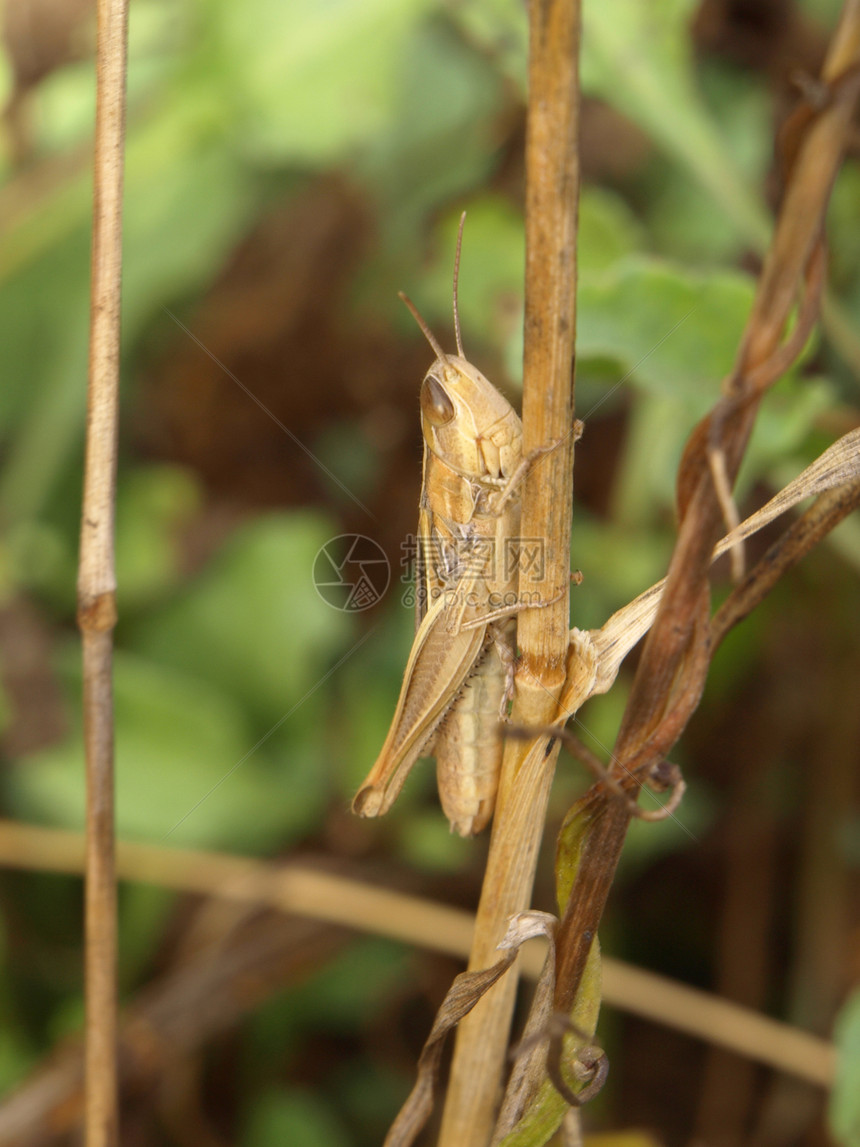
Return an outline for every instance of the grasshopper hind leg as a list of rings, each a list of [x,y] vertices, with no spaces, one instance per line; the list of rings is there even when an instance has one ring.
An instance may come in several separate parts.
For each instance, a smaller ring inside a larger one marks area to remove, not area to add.
[[[459,631],[466,631],[478,628],[482,626],[490,626],[502,619],[508,619],[519,613],[532,609],[542,609],[554,604],[562,599],[569,591],[567,585],[551,598],[541,601],[519,601],[506,605],[477,617],[461,622],[459,626]]]

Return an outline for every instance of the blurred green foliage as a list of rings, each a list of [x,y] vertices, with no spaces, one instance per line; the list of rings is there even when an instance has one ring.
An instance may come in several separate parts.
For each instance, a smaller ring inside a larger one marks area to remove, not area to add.
[[[146,409],[148,373],[178,333],[165,307],[189,321],[258,219],[332,175],[355,189],[367,209],[373,240],[352,274],[344,325],[370,323],[394,337],[417,338],[392,292],[407,286],[446,346],[450,339],[450,266],[459,212],[468,206],[459,302],[467,353],[477,362],[492,354],[514,388],[521,376],[523,234],[519,162],[525,81],[525,10],[514,0],[449,5],[437,0],[247,0],[134,0],[131,17],[123,318],[123,388],[128,410]],[[216,497],[192,468],[147,457],[125,426],[118,487],[119,623],[116,660],[118,821],[125,836],[268,855],[327,837],[380,745],[393,708],[413,624],[395,576],[384,606],[363,617],[337,612],[318,597],[310,577],[317,550],[341,529],[343,503],[245,513],[210,558],[191,570],[183,541]],[[755,286],[749,268],[766,243],[770,225],[762,188],[772,157],[774,108],[765,77],[714,57],[698,63],[691,34],[692,0],[586,0],[582,72],[584,93],[635,125],[643,143],[641,159],[582,187],[578,340],[578,413],[588,421],[624,416],[624,443],[605,510],[583,509],[573,524],[573,564],[587,575],[574,597],[575,623],[593,626],[662,574],[671,541],[674,472],[690,429],[714,401],[732,363]],[[52,671],[60,684],[66,732],[16,755],[4,777],[4,808],[26,819],[79,828],[84,805],[74,587],[86,374],[90,201],[89,148],[94,92],[91,63],[74,59],[51,69],[23,95],[26,152],[16,157],[10,137],[0,161],[9,208],[0,223],[0,344],[3,348],[0,588],[8,610],[26,600],[50,632]],[[369,1143],[408,1075],[358,1063],[342,1068],[338,1101],[271,1075],[249,1098],[238,1142],[250,1147],[289,1142],[314,1147]],[[820,416],[857,399],[842,351],[814,344],[764,407],[743,474],[741,497],[756,484],[777,485],[812,459],[828,430]],[[335,1017],[343,1040],[358,1040],[374,998],[367,984],[404,982],[401,954],[371,943],[341,966],[322,972],[268,1019],[286,1048]],[[431,771],[423,767],[411,779],[388,824],[374,827],[397,863],[431,877],[471,870],[476,847],[451,836],[433,804]],[[860,326],[860,172],[855,161],[839,176],[832,210],[833,280],[848,328]],[[346,485],[368,498],[382,473],[370,437],[335,409],[307,444]],[[0,995],[0,1086],[22,1077],[81,1002],[71,987],[48,1022],[34,1022]],[[716,813],[717,797],[705,787],[687,797],[679,823],[635,826],[626,872],[640,871],[666,852],[688,848]],[[143,893],[122,900],[122,944],[129,991],[158,944],[171,900]],[[625,683],[582,714],[600,745],[611,745],[624,697]],[[249,1063],[274,1046],[264,1018],[247,1032]],[[560,778],[557,816],[587,782],[571,766]],[[807,18],[829,26],[834,4],[804,0]],[[834,1125],[847,1144],[851,1139],[845,1098],[835,1101]],[[856,521],[842,527],[843,553],[860,555]],[[742,676],[749,647],[740,644],[726,679]],[[15,722],[16,698],[9,695],[0,708],[7,732]],[[13,86],[11,64],[0,57],[0,94]],[[39,908],[28,943],[38,948]]]
[[[856,990],[849,997],[840,1013],[835,1026],[834,1036],[838,1053],[838,1069],[829,1104],[829,1114],[830,1128],[837,1142],[845,1147],[856,1147],[860,1142],[860,1094],[857,1087],[857,1081],[860,1076],[860,994]]]

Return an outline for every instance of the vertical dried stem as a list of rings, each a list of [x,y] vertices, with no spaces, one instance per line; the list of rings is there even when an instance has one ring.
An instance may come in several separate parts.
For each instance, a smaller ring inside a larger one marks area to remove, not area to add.
[[[530,6],[529,109],[526,154],[526,302],[523,416],[525,451],[556,442],[559,447],[536,462],[525,481],[521,533],[523,539],[539,539],[544,548],[544,570],[520,569],[520,598],[537,590],[544,600],[559,597],[549,607],[520,614],[517,639],[522,655],[517,674],[513,719],[518,725],[541,726],[553,719],[564,678],[569,626],[569,581],[573,446],[573,362],[576,278],[575,248],[578,194],[578,81],[579,3],[575,0],[533,0]],[[546,755],[543,745],[511,740],[506,745],[489,853],[469,969],[486,968],[499,957],[496,949],[510,915],[528,908],[557,751]],[[511,970],[460,1024],[440,1137],[440,1147],[481,1147],[491,1136],[504,1066],[517,981]]]
[[[97,91],[94,172],[94,199],[87,430],[78,590],[78,623],[82,633],[84,730],[87,782],[86,936],[86,1147],[112,1147],[117,1143],[116,996],[116,906],[113,789],[112,632],[116,621],[114,551],[114,499],[116,475],[120,333],[121,237],[128,0],[98,0]]]

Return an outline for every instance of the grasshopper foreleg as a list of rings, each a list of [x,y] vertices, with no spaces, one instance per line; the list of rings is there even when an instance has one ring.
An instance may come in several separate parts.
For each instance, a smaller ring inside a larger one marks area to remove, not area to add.
[[[534,449],[518,463],[512,474],[506,480],[493,504],[493,511],[500,514],[507,503],[516,492],[529,471],[538,460],[555,450],[565,440],[559,439]]]

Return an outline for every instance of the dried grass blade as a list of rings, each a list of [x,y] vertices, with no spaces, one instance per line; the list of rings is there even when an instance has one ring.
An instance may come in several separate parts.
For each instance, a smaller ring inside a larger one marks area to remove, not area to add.
[[[570,671],[559,711],[562,719],[569,719],[589,696],[605,693],[613,684],[624,658],[649,629],[657,612],[667,579],[661,579],[611,616],[600,629],[588,631],[571,630]],[[860,475],[860,428],[841,437],[758,511],[745,520],[715,546],[711,558],[712,563],[740,541],[749,538],[806,498],[832,491],[834,496],[824,504],[842,507],[841,517],[821,520],[823,509],[812,515],[820,527],[813,540],[810,536],[802,553],[806,553],[854,507],[850,500]],[[769,590],[787,566],[774,566],[774,575],[766,585]],[[796,522],[786,534],[786,538],[799,526]],[[791,565],[803,555],[798,552]]]
[[[521,913],[511,920],[506,934],[498,947],[504,951],[503,957],[489,968],[462,973],[455,978],[438,1011],[433,1026],[420,1055],[416,1083],[386,1136],[383,1147],[410,1147],[426,1123],[433,1109],[441,1057],[447,1036],[512,965],[523,942],[538,936],[551,936],[556,920],[547,913]]]

